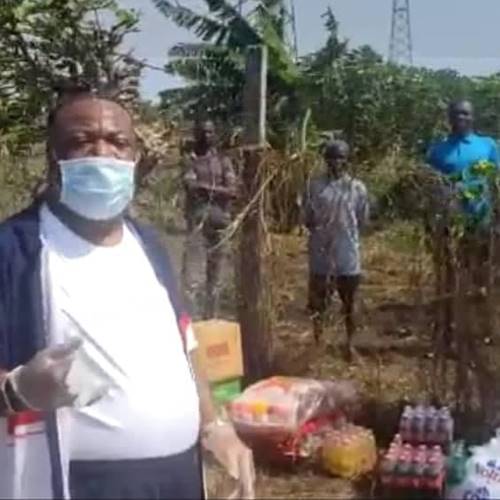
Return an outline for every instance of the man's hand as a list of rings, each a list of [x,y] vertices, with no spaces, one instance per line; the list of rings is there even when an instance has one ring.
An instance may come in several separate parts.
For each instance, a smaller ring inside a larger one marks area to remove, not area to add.
[[[81,340],[75,339],[60,346],[48,348],[37,353],[33,359],[25,365],[18,367],[8,375],[11,384],[19,399],[30,409],[49,411],[59,408],[72,405],[77,396],[70,393],[66,383],[66,378],[74,360],[75,354],[82,344]]]
[[[245,446],[239,439],[234,429],[231,424],[223,422],[214,422],[207,425],[203,432],[202,439],[202,443],[205,449],[213,454],[214,457],[239,484],[239,488],[231,498],[246,499],[255,499],[255,471],[252,451]]]

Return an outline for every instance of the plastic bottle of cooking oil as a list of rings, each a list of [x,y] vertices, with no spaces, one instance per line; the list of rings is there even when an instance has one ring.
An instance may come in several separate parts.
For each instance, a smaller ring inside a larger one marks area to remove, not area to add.
[[[335,434],[333,433],[328,437],[323,446],[323,464],[326,470],[333,474],[341,477],[350,478],[361,474],[367,472],[373,468],[376,462],[376,454],[375,441],[372,433],[364,428],[349,425]]]

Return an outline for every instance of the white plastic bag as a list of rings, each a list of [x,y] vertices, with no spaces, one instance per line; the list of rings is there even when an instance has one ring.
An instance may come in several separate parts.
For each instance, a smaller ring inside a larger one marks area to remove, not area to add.
[[[484,446],[477,447],[472,449],[472,454],[467,463],[466,468],[466,473],[463,481],[459,484],[448,489],[445,496],[449,500],[487,500],[500,498],[500,440],[497,430],[497,436]]]

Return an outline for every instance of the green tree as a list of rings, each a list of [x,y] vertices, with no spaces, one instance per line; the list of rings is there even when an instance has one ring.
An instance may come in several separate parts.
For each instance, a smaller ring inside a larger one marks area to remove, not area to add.
[[[167,71],[185,79],[188,87],[162,92],[162,108],[168,111],[180,111],[183,117],[191,118],[207,113],[226,124],[235,125],[240,123],[242,108],[242,93],[244,84],[245,52],[250,45],[265,44],[269,51],[269,117],[271,141],[283,144],[283,126],[289,127],[289,118],[297,108],[297,89],[300,85],[302,75],[295,61],[285,35],[285,2],[281,0],[257,0],[249,13],[243,14],[226,0],[205,0],[207,14],[196,12],[177,2],[162,0],[153,0],[160,11],[179,26],[188,29],[198,37],[201,42],[194,44],[178,44],[170,50],[169,55],[173,60],[166,67]]]
[[[107,86],[120,89],[122,98],[129,102],[137,99],[141,64],[123,51],[123,41],[126,36],[137,29],[138,17],[134,12],[120,8],[115,0],[3,0],[0,16],[0,145],[4,150],[15,151],[38,142],[44,125],[43,118],[48,106],[53,102],[57,92],[69,83]],[[112,20],[104,26],[104,17]]]

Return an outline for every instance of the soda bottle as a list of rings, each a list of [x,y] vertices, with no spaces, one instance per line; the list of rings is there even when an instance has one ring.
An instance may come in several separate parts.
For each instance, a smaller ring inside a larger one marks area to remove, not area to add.
[[[441,464],[443,460],[443,455],[441,446],[437,445],[434,445],[431,450],[430,453],[429,458],[430,460],[434,460],[439,464]]]
[[[440,472],[440,466],[439,462],[437,458],[431,455],[428,459],[426,464],[425,473],[428,483],[428,487],[432,488],[432,486],[435,482],[439,476]]]
[[[410,406],[406,406],[401,418],[400,423],[400,433],[403,441],[411,440],[410,437],[412,422],[413,415],[413,411]]]
[[[419,455],[426,461],[428,456],[428,446],[424,444],[423,444],[419,446],[418,451]]]
[[[380,468],[380,472],[382,484],[387,485],[391,484],[393,479],[394,474],[396,470],[397,462],[397,456],[392,453],[387,453],[384,457],[381,463]]]
[[[411,456],[413,452],[413,448],[411,444],[408,443],[403,446],[403,454],[410,456]]]
[[[426,464],[426,453],[419,450],[415,455],[414,458],[413,472],[414,476],[414,489],[420,489],[425,481],[424,477]]]
[[[396,474],[397,476],[396,481],[396,485],[401,488],[406,488],[410,485],[411,461],[411,455],[404,451],[400,456],[398,462],[396,470]]]

